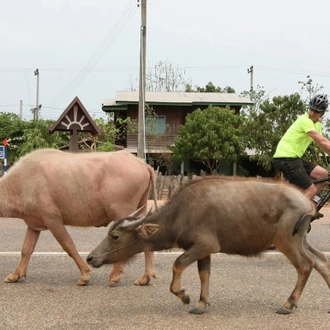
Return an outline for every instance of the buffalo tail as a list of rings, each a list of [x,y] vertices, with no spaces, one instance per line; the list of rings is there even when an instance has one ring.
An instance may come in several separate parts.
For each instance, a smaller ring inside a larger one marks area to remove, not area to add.
[[[314,214],[315,213],[306,213],[308,214],[304,214],[296,223],[293,230],[292,235],[293,236],[298,232],[300,228],[305,222],[306,221],[308,220],[310,222]]]

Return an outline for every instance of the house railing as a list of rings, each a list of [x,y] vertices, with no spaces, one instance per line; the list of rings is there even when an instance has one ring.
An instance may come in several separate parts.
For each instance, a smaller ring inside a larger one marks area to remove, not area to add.
[[[174,144],[174,140],[176,136],[177,135],[146,135],[146,148],[154,148],[158,149],[162,148],[167,149],[168,147],[169,146]],[[138,134],[127,134],[127,148],[137,148],[138,144]]]

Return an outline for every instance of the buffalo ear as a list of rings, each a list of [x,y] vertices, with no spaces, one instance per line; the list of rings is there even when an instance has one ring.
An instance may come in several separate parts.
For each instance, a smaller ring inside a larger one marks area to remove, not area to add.
[[[146,239],[150,237],[160,229],[160,226],[157,224],[152,224],[148,223],[150,224],[143,224],[138,228],[139,234],[139,236],[144,239]]]

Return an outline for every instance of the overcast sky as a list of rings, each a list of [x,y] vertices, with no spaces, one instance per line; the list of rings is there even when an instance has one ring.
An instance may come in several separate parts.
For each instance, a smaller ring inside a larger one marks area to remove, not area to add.
[[[310,2],[294,0],[267,1],[263,0],[233,0],[229,1],[209,0],[147,0],[147,66],[151,67],[163,60],[185,71],[185,79],[194,86],[205,86],[209,81],[220,87],[231,86],[239,93],[250,88],[250,74],[246,71],[252,64],[254,68],[253,86],[262,86],[271,97],[299,92],[301,87],[298,81],[306,81],[309,74],[314,83],[324,87],[323,92],[330,95],[330,32],[329,1],[317,0]],[[92,116],[100,117],[103,113],[101,107],[105,99],[114,99],[116,91],[129,90],[133,87],[138,88],[141,12],[136,0],[1,0],[0,21],[0,111],[9,111],[19,114],[19,102],[23,101],[23,119],[33,119],[30,110],[36,103],[36,77],[33,70],[39,68],[39,102],[42,106],[40,118],[56,120],[73,99],[77,95]]]

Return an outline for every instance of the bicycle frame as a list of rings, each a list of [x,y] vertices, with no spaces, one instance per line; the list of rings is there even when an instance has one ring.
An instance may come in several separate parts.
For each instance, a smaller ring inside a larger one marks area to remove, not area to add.
[[[323,207],[330,198],[330,189],[321,199],[317,205],[316,208],[317,212],[318,211]],[[313,181],[314,184],[326,182],[330,182],[330,175],[327,177],[321,178]]]

